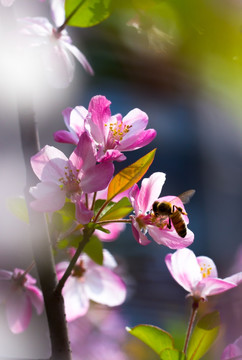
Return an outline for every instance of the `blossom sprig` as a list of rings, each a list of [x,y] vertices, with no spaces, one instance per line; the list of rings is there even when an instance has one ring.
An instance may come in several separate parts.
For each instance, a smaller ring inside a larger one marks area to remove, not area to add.
[[[78,106],[73,109],[69,107],[63,111],[64,121],[69,131],[64,130],[60,130],[54,133],[54,138],[57,142],[77,144],[80,136],[84,131],[88,132],[94,144],[97,151],[96,158],[98,162],[115,161],[122,161],[127,158],[122,152],[135,150],[145,146],[151,142],[156,137],[156,131],[152,129],[145,130],[148,124],[148,117],[146,113],[137,108],[130,111],[127,115],[122,118],[121,114],[111,115],[110,107],[111,103],[105,96],[98,95],[91,98],[87,111],[83,106]]]
[[[222,354],[221,359],[222,360],[236,360],[242,359],[242,336],[241,336],[235,340],[232,344],[227,345]]]

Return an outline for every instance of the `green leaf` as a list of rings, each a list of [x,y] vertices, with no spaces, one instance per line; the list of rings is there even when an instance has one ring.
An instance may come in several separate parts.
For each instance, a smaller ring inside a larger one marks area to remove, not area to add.
[[[27,205],[25,200],[24,197],[18,196],[20,197],[13,198],[9,198],[7,201],[7,205],[9,210],[19,219],[24,222],[29,223],[29,219]]]
[[[96,229],[108,234],[110,233],[110,230],[107,229],[103,227],[99,224],[96,224],[95,229]]]
[[[98,24],[110,16],[110,0],[65,0],[65,7],[66,19],[70,18],[66,23],[71,26],[84,27],[90,27]]]
[[[146,344],[158,354],[160,354],[164,349],[169,348],[173,348],[174,344],[173,338],[170,334],[163,330],[158,327],[150,325],[139,325],[131,329],[127,328],[128,332],[142,341]]]
[[[110,200],[123,191],[127,190],[140,180],[144,175],[147,171],[154,159],[156,148],[129,166],[119,172],[111,181],[108,188],[108,193],[107,200]]]
[[[166,349],[161,352],[160,357],[161,360],[185,360],[186,358],[185,354],[183,352],[176,349]]]
[[[113,206],[106,212],[104,216],[99,219],[101,220],[110,220],[119,219],[124,217],[128,215],[133,209],[128,198],[126,196],[116,203],[113,203]]]
[[[102,243],[96,236],[92,236],[89,241],[85,246],[83,251],[95,262],[100,265],[104,264],[103,263],[103,248]]]
[[[197,360],[201,359],[203,355],[207,352],[215,340],[218,334],[220,324],[220,320],[219,313],[216,311],[208,314],[201,318],[198,322],[194,329],[191,337],[189,343],[187,351],[187,360]]]

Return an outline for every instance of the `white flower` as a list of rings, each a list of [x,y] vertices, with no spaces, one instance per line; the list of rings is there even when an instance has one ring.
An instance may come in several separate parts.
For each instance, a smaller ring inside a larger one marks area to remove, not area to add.
[[[21,33],[26,36],[28,36],[29,43],[28,44],[33,47],[38,47],[40,50],[40,55],[44,65],[47,78],[51,85],[57,88],[63,88],[69,85],[73,78],[75,66],[73,55],[82,65],[86,71],[93,75],[93,70],[83,53],[78,48],[72,44],[72,41],[66,30],[59,28],[64,22],[65,18],[64,8],[64,4],[63,0],[53,0],[51,4],[51,12],[55,27],[49,21],[49,20],[43,17],[27,17],[18,20],[21,25]]]

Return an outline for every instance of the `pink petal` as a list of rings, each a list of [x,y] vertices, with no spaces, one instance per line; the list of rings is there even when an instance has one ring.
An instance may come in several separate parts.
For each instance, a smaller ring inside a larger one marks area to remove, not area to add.
[[[236,356],[240,356],[241,354],[241,360],[242,358],[242,352],[239,347],[234,344],[229,344],[224,350],[222,354],[221,360],[233,360]]]
[[[121,151],[130,151],[138,149],[147,145],[155,138],[157,133],[156,132],[154,129],[147,129],[149,130],[143,131],[139,136],[138,133],[135,137],[135,133],[132,137],[126,139],[126,135],[123,140],[118,147]]]
[[[59,130],[54,133],[54,140],[57,142],[63,143],[67,143],[76,145],[77,144],[79,139],[76,134],[71,133],[65,130]]]
[[[32,309],[30,300],[26,294],[22,289],[18,289],[17,291],[13,291],[12,296],[9,297],[6,306],[6,311],[7,319],[10,330],[14,333],[20,333],[24,331],[28,326],[30,322],[32,314]]]
[[[39,289],[35,286],[27,286],[26,289],[29,298],[32,304],[35,308],[38,315],[42,313],[43,312],[44,304],[43,296],[41,290]]]
[[[120,162],[126,160],[126,156],[123,155],[119,150],[113,149],[109,149],[105,151],[104,152],[105,146],[100,146],[98,151],[97,154],[96,158],[98,162],[118,161]]]
[[[10,280],[13,274],[12,272],[5,270],[0,270],[0,280]]]
[[[61,26],[64,23],[65,17],[64,0],[51,0],[50,5],[51,3],[51,15],[54,22],[57,27]]]
[[[211,258],[204,256],[200,256],[196,258],[200,267],[201,269],[202,267],[205,271],[209,270],[208,271],[206,274],[206,276],[214,278],[217,278],[218,276],[217,269],[215,264]]]
[[[44,181],[48,181],[52,182],[59,183],[59,178],[64,175],[65,167],[67,164],[68,160],[64,153],[56,148],[55,147],[46,145],[45,147],[40,150],[37,154],[31,157],[31,165],[36,175],[40,180]]]
[[[114,269],[118,265],[115,259],[112,255],[107,249],[103,249],[103,266],[110,269]]]
[[[132,218],[132,232],[136,241],[140,244],[146,246],[144,245],[148,245],[151,242],[147,237],[140,229],[138,223],[134,220],[136,219]]]
[[[30,193],[36,200],[32,201],[30,205],[34,210],[42,212],[51,212],[56,211],[60,209],[64,206],[66,194],[65,193],[58,185],[51,183],[45,182],[43,183],[38,183],[36,187],[34,187],[30,188]]]
[[[139,214],[139,207],[140,209],[139,200],[139,192],[140,192],[139,188],[137,184],[135,184],[131,189],[129,193],[129,199],[131,203],[131,204],[134,209],[136,216],[140,215]]]
[[[208,277],[199,282],[199,287],[202,289],[201,294],[201,298],[202,296],[205,300],[207,296],[219,294],[226,291],[231,289],[237,286],[238,285],[216,278],[210,278]]]
[[[44,44],[46,44],[49,39],[50,36],[52,35],[53,27],[50,23],[49,20],[43,17],[26,17],[24,18],[18,19],[18,22],[21,26],[21,33],[29,37],[30,39],[30,44],[33,46],[38,46]]]
[[[199,265],[198,265],[196,257],[194,253],[189,249],[185,248],[177,250],[174,254],[169,254],[165,257],[165,261],[169,271],[174,279],[186,290],[190,292],[202,278]]]
[[[94,75],[94,72],[92,68],[87,59],[81,51],[75,46],[66,42],[65,41],[65,45],[68,50],[74,55],[81,64],[85,70],[87,72],[91,75]]]
[[[80,201],[77,201],[76,204],[76,217],[77,221],[81,224],[85,224],[89,223],[94,214],[95,213],[91,210],[87,209],[85,205]]]
[[[141,187],[139,195],[139,207],[140,211],[144,214],[148,211],[152,209],[152,205],[158,198],[162,189],[166,177],[165,173],[159,172],[157,172],[152,174],[149,178],[145,178],[142,180]]]
[[[61,42],[61,39],[57,39],[53,36],[52,41],[44,47],[44,45],[41,49],[42,53],[42,58],[44,65],[48,82],[55,88],[65,88],[69,85],[73,78],[75,66],[75,63],[71,53],[69,53],[66,48],[66,42]],[[55,42],[55,44],[52,43]]]
[[[224,281],[230,282],[235,284],[238,285],[242,282],[242,272],[238,272],[240,273],[237,273],[231,276],[225,278]]]
[[[105,135],[108,131],[106,124],[108,123],[109,119],[111,116],[110,106],[111,102],[104,96],[98,95],[92,98],[89,104],[88,111],[89,112],[91,116],[91,120],[89,121],[90,131],[95,141],[99,144],[104,144]]]
[[[80,169],[84,172],[88,169],[94,167],[96,163],[96,160],[94,155],[94,151],[91,139],[90,138],[86,132],[84,132],[81,136],[78,143],[76,148],[70,157],[70,160],[75,168]]]
[[[114,165],[111,163],[102,163],[97,165],[96,165],[86,171],[83,175],[81,179],[81,187],[83,191],[83,192],[88,193],[96,192],[97,191],[102,190],[107,187],[113,175],[114,171]]]
[[[88,111],[82,106],[76,106],[72,111],[70,115],[70,129],[76,133],[78,137],[79,138],[85,130],[85,120],[88,114]]]
[[[63,294],[67,321],[72,321],[81,316],[85,315],[88,310],[89,306],[89,300],[87,296],[86,291],[84,287],[84,279],[80,279],[72,277],[69,277],[63,289]]]
[[[69,264],[67,261],[63,261],[57,264],[56,265],[56,272],[58,280],[60,280],[60,279],[63,275]]]
[[[126,295],[126,288],[122,280],[114,273],[109,269],[104,267],[100,267],[96,266],[96,267],[92,269],[87,271],[85,278],[86,278],[85,287],[88,297],[92,300],[98,303],[104,304],[110,306],[116,306],[121,304],[124,302]]]
[[[185,238],[180,237],[175,230],[163,229],[161,229],[155,226],[149,225],[147,227],[150,235],[157,243],[168,247],[172,249],[182,249],[189,246],[193,242],[194,238],[194,236],[193,232],[188,229],[187,230],[187,234]]]

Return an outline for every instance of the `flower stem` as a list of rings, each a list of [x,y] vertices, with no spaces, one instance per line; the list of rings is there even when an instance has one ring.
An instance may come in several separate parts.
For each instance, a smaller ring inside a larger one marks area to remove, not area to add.
[[[92,229],[84,228],[83,233],[83,238],[78,247],[75,253],[70,262],[68,267],[62,277],[59,281],[58,285],[56,286],[55,293],[61,293],[66,281],[71,274],[72,271],[75,265],[77,260],[85,246],[89,241],[91,236],[94,231],[94,229]]]
[[[105,220],[96,222],[96,224],[105,225],[103,224],[116,223],[131,223],[133,222],[129,219],[115,219],[111,220]]]
[[[70,14],[65,20],[63,24],[59,27],[57,28],[57,32],[60,33],[65,27],[70,20],[75,14],[78,10],[84,3],[87,0],[82,0],[73,10]]]
[[[192,329],[195,319],[198,309],[199,304],[199,300],[195,300],[195,298],[192,305],[191,317],[190,315],[189,323],[187,331],[186,336],[184,347],[184,352],[186,355],[187,348],[191,334]]]

